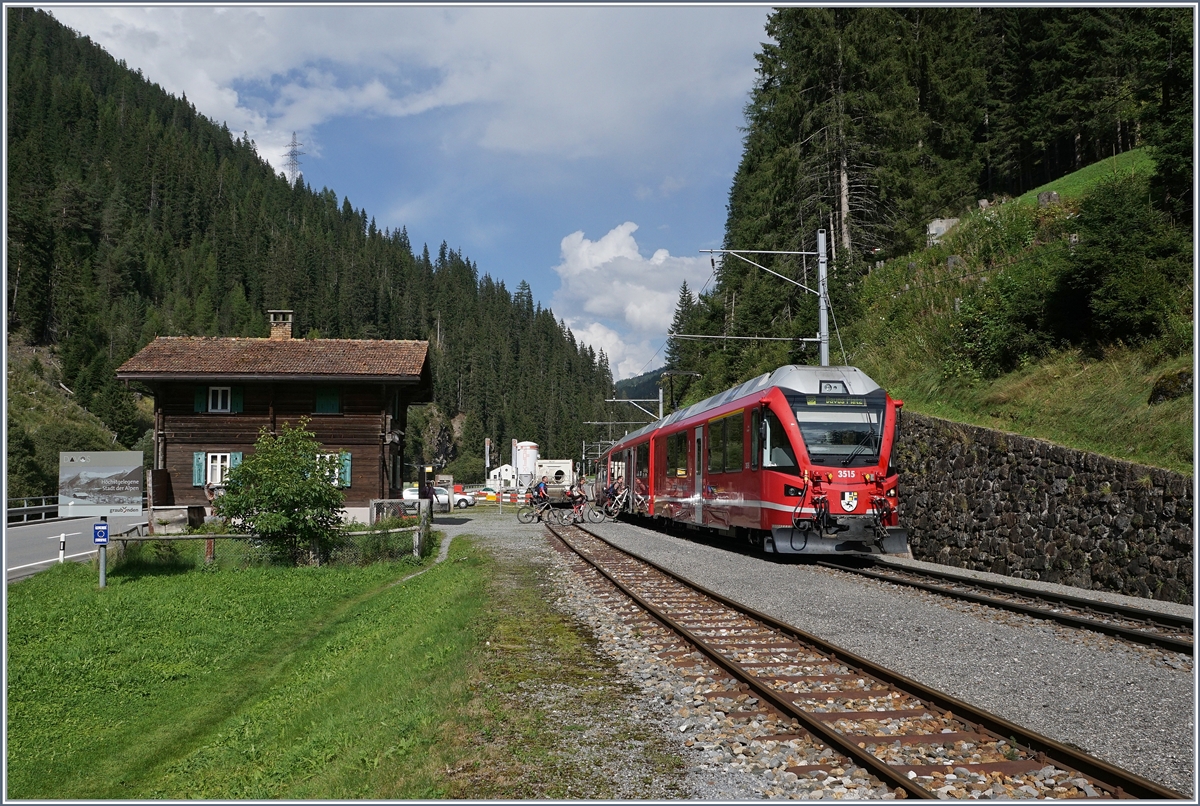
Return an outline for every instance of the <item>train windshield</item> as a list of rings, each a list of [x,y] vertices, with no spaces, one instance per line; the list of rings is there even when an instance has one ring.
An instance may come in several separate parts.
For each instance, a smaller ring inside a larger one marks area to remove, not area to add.
[[[882,441],[883,406],[869,404],[860,398],[855,405],[822,406],[809,403],[794,406],[795,414],[810,461],[814,464],[826,466],[867,466],[877,464]]]

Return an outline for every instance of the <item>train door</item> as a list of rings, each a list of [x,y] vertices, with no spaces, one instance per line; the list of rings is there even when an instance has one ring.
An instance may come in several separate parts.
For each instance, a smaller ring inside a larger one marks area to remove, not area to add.
[[[633,506],[635,478],[637,470],[634,463],[635,455],[633,449],[628,449],[624,451],[625,483],[626,489],[629,491],[627,495],[624,510],[631,513],[635,511]]]
[[[694,436],[695,449],[694,458],[694,493],[695,505],[693,509],[695,524],[703,525],[703,497],[704,475],[706,464],[703,451],[703,440],[704,426],[695,427]]]

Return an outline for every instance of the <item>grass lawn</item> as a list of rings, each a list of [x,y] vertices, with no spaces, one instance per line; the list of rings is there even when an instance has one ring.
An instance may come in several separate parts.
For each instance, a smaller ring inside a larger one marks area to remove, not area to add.
[[[475,643],[485,598],[476,595],[489,571],[485,557],[459,551],[459,556],[408,582],[393,584],[416,569],[402,563],[356,568],[253,568],[239,571],[113,572],[106,591],[97,590],[94,570],[75,563],[57,567],[8,588],[8,798],[305,798],[438,797],[444,793],[437,752],[447,716],[467,697],[463,669]]]
[[[114,569],[104,592],[96,587],[96,570],[80,564],[57,566],[8,588],[8,798],[79,799],[304,799],[613,797],[612,775],[600,764],[579,766],[561,741],[558,721],[611,723],[601,744],[613,746],[609,766],[627,763],[631,748],[655,771],[645,791],[666,792],[681,763],[640,727],[621,728],[621,718],[597,719],[592,707],[618,703],[626,691],[594,651],[590,634],[547,604],[541,572],[520,563],[498,561],[464,537],[454,539],[448,560],[399,585],[417,568],[400,562],[360,568]],[[533,692],[559,691],[552,714]]]

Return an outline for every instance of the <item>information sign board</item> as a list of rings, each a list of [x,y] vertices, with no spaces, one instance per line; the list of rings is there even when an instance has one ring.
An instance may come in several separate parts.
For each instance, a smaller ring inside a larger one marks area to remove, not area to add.
[[[139,451],[117,452],[60,452],[58,505],[60,517],[91,516],[135,515],[142,513],[143,470],[143,453]]]
[[[94,544],[105,545],[109,542],[109,524],[101,522],[93,524],[93,534]]]

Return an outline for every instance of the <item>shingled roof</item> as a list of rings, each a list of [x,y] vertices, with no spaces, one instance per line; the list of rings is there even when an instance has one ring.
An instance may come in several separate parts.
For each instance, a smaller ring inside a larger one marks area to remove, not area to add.
[[[287,339],[202,337],[164,337],[160,336],[119,367],[116,374],[122,380],[297,380],[417,381],[427,371],[428,342],[411,340]]]

